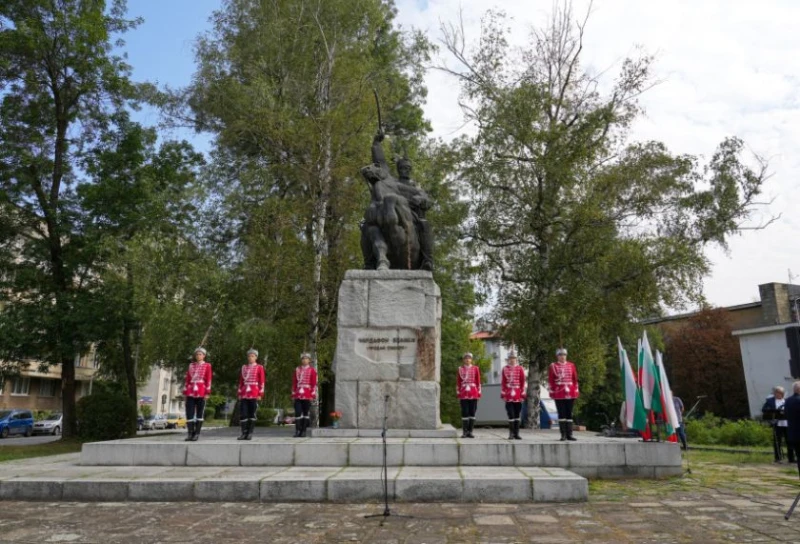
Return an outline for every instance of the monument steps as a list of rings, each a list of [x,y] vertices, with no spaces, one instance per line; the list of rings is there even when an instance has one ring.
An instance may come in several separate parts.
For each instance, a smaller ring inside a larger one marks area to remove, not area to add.
[[[86,467],[64,462],[50,465],[45,470],[27,465],[9,465],[0,478],[0,500],[83,501],[104,502],[133,501],[300,502],[379,502],[383,499],[382,467],[263,467],[253,468],[229,467]],[[588,499],[588,481],[584,478],[561,468],[509,467],[390,467],[388,473],[389,499],[396,502],[507,502],[530,501],[557,502],[584,501]]]
[[[560,442],[552,431],[522,432],[523,440],[510,441],[497,436],[494,431],[479,431],[476,439],[404,438],[387,438],[387,464],[392,467],[534,467],[566,469],[586,477],[599,478],[635,477],[642,478],[656,478],[682,474],[680,449],[673,443],[647,443],[630,439],[611,439],[595,436],[591,433],[576,433],[578,442]],[[170,439],[134,439],[83,444],[79,464],[88,467],[101,466],[236,467],[380,467],[383,462],[383,444],[380,438],[303,438],[257,437],[250,441],[239,441],[233,438],[222,437],[185,443],[180,435]]]

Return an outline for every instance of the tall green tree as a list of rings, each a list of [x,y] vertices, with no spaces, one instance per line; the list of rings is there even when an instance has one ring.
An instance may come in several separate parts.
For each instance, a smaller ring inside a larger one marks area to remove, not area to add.
[[[576,25],[569,9],[556,9],[548,27],[533,32],[530,46],[518,52],[510,46],[502,14],[487,13],[478,46],[469,50],[459,26],[445,27],[445,45],[453,61],[443,68],[460,80],[466,118],[477,127],[477,134],[460,141],[462,157],[459,173],[471,202],[473,219],[467,233],[482,251],[487,283],[497,285],[497,318],[504,326],[503,336],[514,341],[530,365],[529,386],[530,425],[538,425],[539,379],[560,343],[567,343],[578,367],[584,394],[604,379],[606,354],[615,352],[611,330],[627,320],[656,313],[661,305],[676,306],[701,296],[701,280],[710,265],[703,251],[711,244],[721,245],[747,221],[766,176],[766,166],[757,160],[751,168],[743,157],[743,143],[734,137],[723,141],[705,166],[694,156],[673,154],[660,142],[630,142],[629,131],[641,111],[637,98],[653,84],[650,56],[626,59],[616,80],[606,93],[597,77],[581,68],[584,20]]]
[[[180,283],[165,281],[164,275],[182,275],[182,267],[189,265],[170,247],[176,244],[192,245],[195,231],[195,204],[197,172],[204,160],[187,142],[166,141],[156,149],[157,132],[130,121],[127,112],[112,116],[113,125],[101,135],[99,142],[86,154],[83,167],[93,182],[80,185],[77,190],[86,225],[83,231],[88,245],[95,248],[94,268],[98,286],[98,298],[104,306],[101,334],[97,345],[104,371],[124,383],[129,400],[135,404],[137,397],[137,379],[148,374],[153,360],[140,358],[142,337],[154,304],[150,299],[158,296],[174,302],[182,296],[184,288]],[[152,265],[155,252],[174,258],[157,269]],[[148,328],[147,333],[161,336],[162,332]],[[153,275],[154,268],[164,274]]]
[[[91,264],[81,231],[75,189],[83,180],[75,161],[106,126],[109,113],[123,106],[132,92],[128,65],[112,51],[117,36],[136,26],[138,21],[124,19],[125,0],[80,0],[6,0],[0,4],[0,252],[2,309],[0,313],[0,360],[14,366],[34,359],[44,366],[61,364],[65,437],[75,436],[75,358],[87,349],[94,320],[86,287]]]
[[[223,317],[229,331],[242,331],[222,339],[222,327],[212,340],[228,343],[237,338],[239,354],[254,340],[269,354],[268,373],[285,384],[301,350],[312,352],[324,378],[334,353],[337,289],[346,269],[362,267],[358,222],[368,201],[368,191],[357,171],[370,160],[371,139],[377,128],[373,88],[382,101],[384,130],[405,142],[411,153],[426,127],[420,106],[424,97],[421,65],[429,46],[414,36],[406,36],[394,27],[394,3],[381,0],[227,0],[213,16],[213,30],[199,39],[197,46],[198,69],[191,87],[171,94],[164,104],[172,118],[183,123],[188,117],[198,130],[214,133],[216,148],[214,158],[216,207],[223,219],[213,237],[223,243],[238,282],[226,307],[233,315]]]

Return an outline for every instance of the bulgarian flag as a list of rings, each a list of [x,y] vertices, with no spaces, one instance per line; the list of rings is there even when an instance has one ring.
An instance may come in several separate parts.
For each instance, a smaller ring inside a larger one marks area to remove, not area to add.
[[[680,425],[674,405],[673,398],[663,362],[662,354],[656,351],[656,363],[658,368],[661,388],[661,396],[662,404],[665,408],[664,413],[667,426],[667,433],[671,441],[678,441],[675,432]]]
[[[644,407],[643,396],[643,388],[642,386],[644,382],[643,377],[643,360],[642,339],[637,339],[637,370],[636,374],[637,378],[637,395],[642,401],[642,409],[645,414],[645,418],[644,429],[639,429],[642,439],[646,441],[650,440],[652,436],[650,429],[650,424],[653,423],[652,412]]]
[[[642,381],[641,383],[644,408],[647,410],[651,410],[656,413],[663,413],[664,408],[661,402],[661,393],[660,374],[652,353],[646,331],[644,331],[639,354],[639,363]]]
[[[626,405],[626,420],[627,428],[637,429],[641,432],[646,430],[647,426],[647,420],[636,378],[631,367],[627,354],[622,345],[618,336],[618,347],[620,362],[620,367],[623,389]]]

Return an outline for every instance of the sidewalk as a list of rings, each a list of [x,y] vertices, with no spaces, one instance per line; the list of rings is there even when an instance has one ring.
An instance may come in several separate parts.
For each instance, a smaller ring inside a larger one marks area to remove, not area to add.
[[[156,503],[56,503],[4,502],[0,528],[0,542],[144,543],[167,542],[220,543],[247,542],[268,542],[276,544],[356,542],[382,544],[506,543],[525,542],[553,543],[574,542],[654,543],[763,542],[800,542],[800,514],[786,523],[781,516],[792,500],[783,492],[772,504],[711,494],[629,502],[595,501],[587,505],[485,504],[412,504],[392,505],[393,512],[414,515],[413,519],[389,517],[381,527],[382,518],[365,520],[364,515],[384,512],[381,504],[347,505],[328,504]]]

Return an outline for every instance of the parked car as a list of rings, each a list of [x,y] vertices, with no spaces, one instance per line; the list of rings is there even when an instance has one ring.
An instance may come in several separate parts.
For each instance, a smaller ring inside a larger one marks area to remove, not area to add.
[[[54,413],[42,420],[35,422],[33,426],[33,435],[40,434],[61,435],[62,421],[63,417],[61,413]]]
[[[171,413],[167,415],[166,420],[167,423],[166,428],[170,429],[185,428],[187,423],[185,417],[179,414],[175,413]]]
[[[166,429],[167,425],[167,420],[162,416],[164,415],[152,415],[145,418],[142,424],[142,429],[147,430],[151,430]]]
[[[27,437],[32,435],[34,422],[32,413],[27,410],[21,410],[11,409],[0,411],[0,437],[5,438],[13,434],[22,434]]]
[[[144,421],[144,417],[142,415],[138,415],[137,418],[137,431],[143,430]]]

